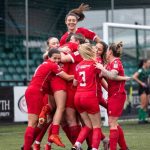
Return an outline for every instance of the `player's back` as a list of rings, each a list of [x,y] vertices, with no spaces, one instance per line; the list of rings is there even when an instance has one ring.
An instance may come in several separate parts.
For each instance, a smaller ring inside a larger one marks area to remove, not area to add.
[[[86,91],[84,92],[89,91],[96,91],[97,87],[96,76],[98,72],[94,64],[96,63],[92,60],[83,60],[83,61],[79,63],[76,67],[75,79],[79,82],[78,83],[77,91],[83,92]]]

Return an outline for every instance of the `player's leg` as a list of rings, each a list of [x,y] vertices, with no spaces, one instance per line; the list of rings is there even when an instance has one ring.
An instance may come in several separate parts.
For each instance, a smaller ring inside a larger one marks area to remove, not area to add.
[[[109,116],[108,121],[109,121],[110,131],[109,135],[110,143],[110,150],[116,150],[117,149],[117,145],[119,137],[118,127],[117,129],[118,122],[117,124],[118,117],[115,117]]]
[[[65,146],[61,141],[58,135],[59,135],[60,121],[61,123],[62,118],[65,108],[66,96],[66,92],[62,90],[54,92],[54,96],[56,104],[56,109],[55,113],[53,117],[52,128],[51,134],[49,138],[50,140],[59,146],[63,147]]]
[[[81,113],[80,114],[82,119],[83,119],[85,126],[82,127],[80,132],[74,145],[72,148],[72,150],[76,149],[80,149],[83,142],[87,137],[90,132],[91,132],[92,128],[92,124],[90,119],[87,113],[88,112],[83,112]]]
[[[138,123],[146,123],[147,113],[148,99],[148,95],[144,92],[140,95],[141,107],[139,109],[139,121],[142,121],[140,122]]]
[[[36,135],[35,134],[40,132],[40,128],[39,131],[37,127],[36,129],[38,119],[38,115],[34,114],[28,114],[28,125],[25,131],[24,138],[24,150],[28,150],[32,148],[31,147],[34,141]]]
[[[100,117],[101,119],[99,111],[98,113],[92,114],[88,114],[88,116],[89,116],[92,123],[93,128],[92,143],[92,148],[96,150],[98,150],[99,144],[100,146],[101,136],[101,122]]]

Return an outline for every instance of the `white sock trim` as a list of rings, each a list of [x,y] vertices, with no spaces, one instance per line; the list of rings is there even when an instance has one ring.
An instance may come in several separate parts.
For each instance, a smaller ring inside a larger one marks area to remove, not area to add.
[[[96,148],[92,148],[92,150],[99,150]]]
[[[40,144],[40,142],[39,141],[35,141],[36,144]]]
[[[76,148],[81,148],[81,143],[79,142],[75,142],[75,145],[78,147]]]
[[[52,143],[48,142],[47,143],[50,147]]]

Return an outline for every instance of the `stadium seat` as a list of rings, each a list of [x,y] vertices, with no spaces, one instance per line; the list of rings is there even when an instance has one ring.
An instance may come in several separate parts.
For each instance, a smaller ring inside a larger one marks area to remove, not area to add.
[[[9,56],[5,53],[1,53],[0,58],[5,59],[9,58],[7,57]]]
[[[9,83],[7,82],[0,82],[0,86],[9,86]]]
[[[8,72],[11,74],[16,72],[16,71],[15,67],[9,66],[8,67]]]
[[[15,59],[15,54],[14,53],[10,53],[9,55],[8,53],[8,58],[12,60],[13,59]]]
[[[26,79],[26,74],[21,74],[20,77],[21,75],[20,79],[22,80]]]
[[[25,69],[22,67],[18,66],[17,68],[16,66],[16,72],[19,74],[25,74]]]
[[[21,80],[21,78],[19,74],[13,74],[12,77],[13,75],[13,80]]]
[[[16,67],[20,66],[19,60],[15,59],[12,60],[12,65]]]
[[[19,60],[21,66],[24,67],[26,66],[26,60],[22,59]]]
[[[4,74],[4,79],[7,80],[13,80],[13,78],[11,74]]]
[[[7,67],[12,65],[12,61],[8,59],[7,59],[5,60],[4,61],[4,65]]]
[[[4,73],[8,72],[7,67],[3,65],[3,66],[0,67],[0,71],[2,71]]]

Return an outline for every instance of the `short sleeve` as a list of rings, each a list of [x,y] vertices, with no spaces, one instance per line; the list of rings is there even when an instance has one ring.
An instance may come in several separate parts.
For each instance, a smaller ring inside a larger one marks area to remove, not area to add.
[[[52,72],[53,72],[57,75],[63,71],[63,69],[58,65],[54,63],[52,66]]]
[[[71,57],[72,63],[78,63],[82,61],[83,60],[81,56],[77,50],[76,52],[70,53],[69,56]]]
[[[89,39],[94,41],[97,35],[95,34],[96,33],[88,29],[84,28],[80,28],[80,30],[82,33],[83,35],[84,33],[85,38]]]
[[[116,70],[118,73],[121,67],[121,65],[120,61],[116,60],[111,64],[111,70]]]

